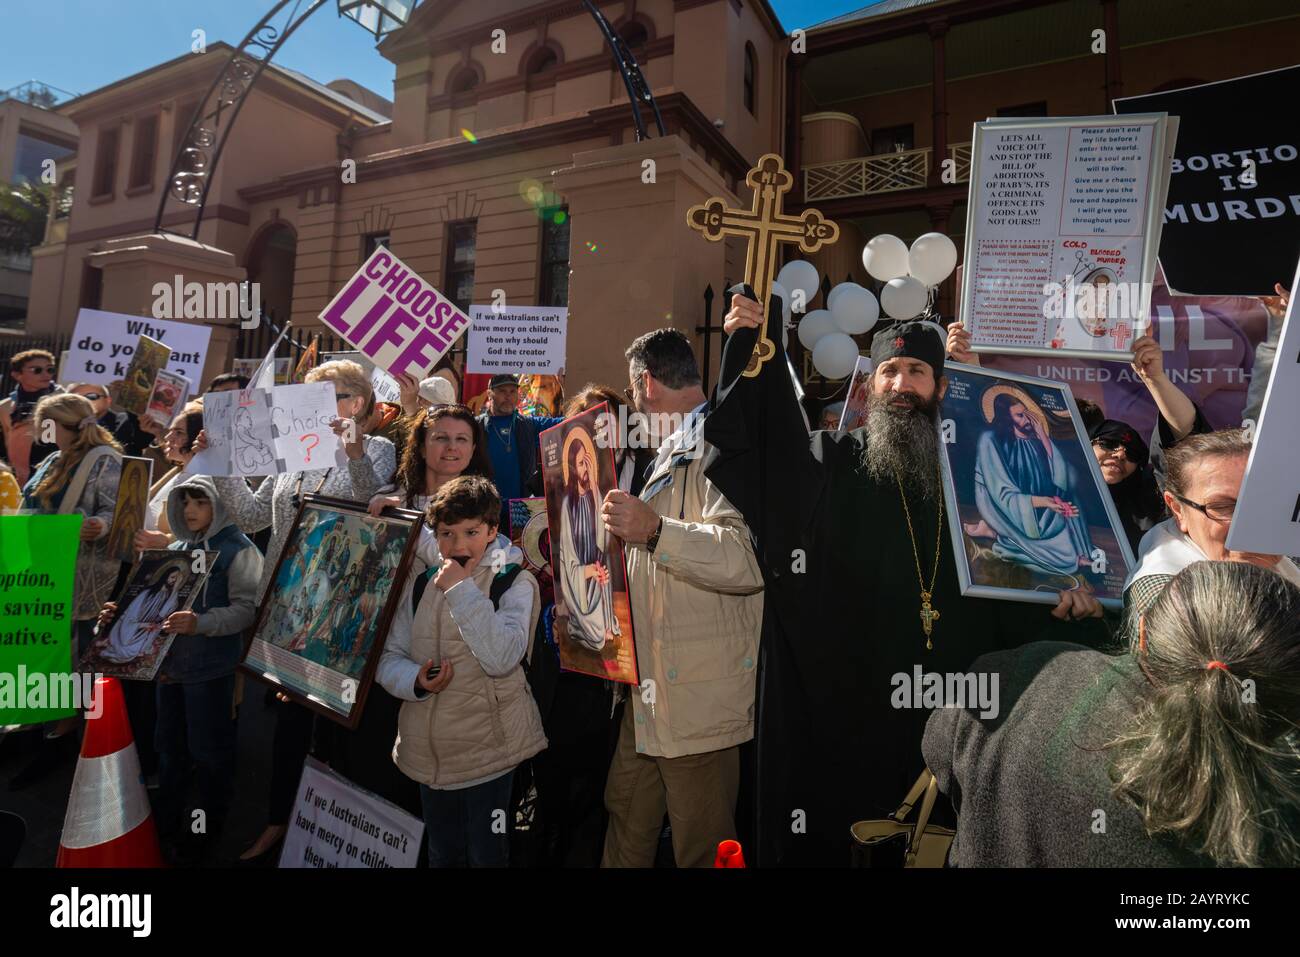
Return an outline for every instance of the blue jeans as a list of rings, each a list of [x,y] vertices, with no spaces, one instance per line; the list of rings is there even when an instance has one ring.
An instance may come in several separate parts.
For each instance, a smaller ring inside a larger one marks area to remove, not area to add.
[[[480,868],[504,868],[509,866],[509,830],[513,823],[510,819],[514,774],[513,770],[470,788],[443,790],[420,786],[428,849],[428,867],[433,868],[475,867]]]
[[[205,812],[207,834],[214,835],[220,831],[232,799],[236,749],[236,725],[232,713],[235,678],[233,673],[226,676],[193,683],[157,682],[157,723],[155,742],[159,755],[159,782],[158,813],[159,825],[164,834],[173,834],[192,823],[183,819],[189,784],[191,762],[197,768],[199,799],[196,808]]]

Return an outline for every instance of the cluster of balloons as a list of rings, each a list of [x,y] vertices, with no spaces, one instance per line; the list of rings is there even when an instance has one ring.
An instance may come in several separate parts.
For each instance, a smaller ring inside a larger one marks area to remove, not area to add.
[[[845,282],[833,287],[826,298],[826,308],[808,311],[797,327],[799,340],[811,353],[815,369],[827,379],[843,379],[852,373],[860,352],[852,337],[870,331],[883,313],[898,321],[911,320],[922,314],[929,304],[930,288],[945,280],[956,266],[957,250],[949,237],[933,231],[917,238],[910,248],[898,237],[886,234],[874,237],[863,250],[863,263],[869,274],[885,284],[878,301],[871,291],[857,283]],[[782,267],[772,291],[783,299],[785,323],[789,323],[792,300],[798,290],[804,303],[811,301],[820,288],[816,268],[806,261],[793,261]]]

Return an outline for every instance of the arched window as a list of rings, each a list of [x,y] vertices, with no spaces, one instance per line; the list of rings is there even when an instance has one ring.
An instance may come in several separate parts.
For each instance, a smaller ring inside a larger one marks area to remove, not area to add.
[[[472,67],[466,64],[458,68],[451,81],[448,92],[452,94],[465,93],[475,88],[478,84],[478,74]]]
[[[745,48],[744,77],[744,103],[746,108],[751,114],[756,116],[756,81],[757,59],[756,52],[752,44],[747,42]]]
[[[552,47],[542,47],[535,51],[530,57],[525,71],[526,75],[535,75],[553,69],[559,65],[559,57]]]
[[[645,25],[633,19],[619,29],[619,35],[628,49],[635,53],[640,51],[648,41],[648,31]]]

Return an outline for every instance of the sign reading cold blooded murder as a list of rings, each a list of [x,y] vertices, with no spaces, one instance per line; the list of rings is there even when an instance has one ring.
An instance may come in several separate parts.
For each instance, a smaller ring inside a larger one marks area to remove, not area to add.
[[[1114,100],[1116,114],[1164,112],[1179,118],[1178,141],[1173,156],[1159,254],[1171,290],[1190,295],[1272,295],[1274,282],[1284,282],[1300,254],[1300,119],[1294,109],[1283,108],[1300,100],[1300,65],[1171,91]]]
[[[1131,358],[1133,340],[1145,332],[1168,178],[1166,154],[1173,137],[1170,121],[1163,113],[1122,117],[1006,118],[976,123],[972,144],[971,189],[959,315],[972,335],[972,348],[977,352]]]
[[[437,290],[383,247],[378,247],[320,314],[321,321],[359,350],[376,365],[397,376],[407,372],[420,380],[431,374],[437,363],[469,326],[470,318]]]

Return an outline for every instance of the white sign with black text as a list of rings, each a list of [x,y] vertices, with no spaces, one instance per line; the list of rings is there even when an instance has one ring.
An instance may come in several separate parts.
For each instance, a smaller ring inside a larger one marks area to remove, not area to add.
[[[1300,556],[1300,419],[1296,416],[1300,407],[1300,321],[1297,317],[1296,294],[1300,289],[1300,269],[1299,265],[1291,287],[1292,292],[1259,420],[1252,429],[1252,447],[1226,543],[1229,549],[1271,555]]]
[[[424,828],[422,821],[376,795],[362,789],[308,757],[300,780],[297,797],[283,845],[279,862],[279,868],[415,868]]]
[[[500,307],[477,305],[471,307],[471,325],[467,339],[468,354],[467,369],[468,373],[499,374],[563,374],[565,363],[568,309],[564,307]]]

